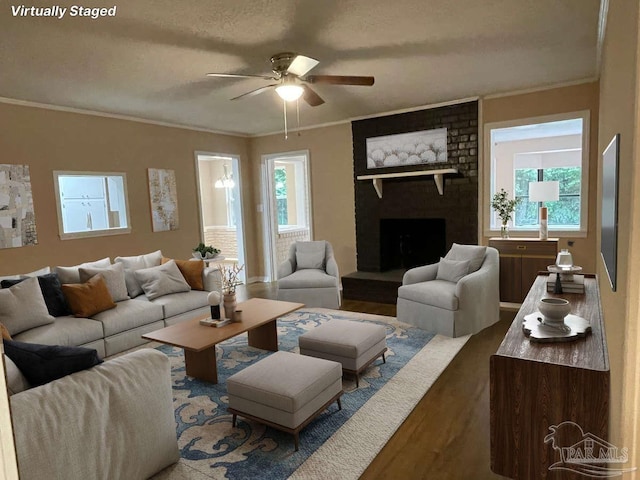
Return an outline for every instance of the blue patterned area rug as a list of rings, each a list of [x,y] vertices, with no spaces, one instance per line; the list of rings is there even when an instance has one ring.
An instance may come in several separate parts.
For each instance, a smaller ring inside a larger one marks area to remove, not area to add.
[[[227,407],[226,378],[272,353],[248,346],[246,333],[218,345],[217,354],[219,383],[214,385],[185,376],[184,359],[181,349],[165,345],[156,347],[171,358],[174,399],[181,461],[153,477],[159,480],[183,478],[196,479],[285,479],[295,474],[301,478],[330,478],[326,475],[331,466],[317,451],[324,446],[339,470],[340,478],[357,478],[431,385],[427,384],[417,389],[411,402],[396,420],[391,419],[374,446],[367,445],[377,434],[365,431],[354,417],[364,405],[375,409],[364,417],[377,416],[376,425],[385,424],[385,410],[375,413],[376,403],[371,397],[384,396],[382,390],[395,397],[423,382],[416,380],[413,375],[422,375],[429,359],[406,379],[412,387],[397,385],[398,393],[384,387],[409,363],[430,343],[444,342],[443,338],[413,327],[390,317],[324,309],[308,308],[277,319],[279,349],[298,353],[298,336],[329,320],[352,320],[372,322],[384,325],[387,331],[387,343],[386,364],[377,359],[362,375],[357,389],[353,378],[347,375],[343,379],[342,411],[335,403],[300,432],[300,450],[295,453],[292,436],[238,416],[238,426],[233,429]],[[335,451],[351,448],[349,464],[360,456],[359,465],[352,465],[354,471],[349,475]],[[458,345],[442,364],[433,381],[465,343],[458,341]],[[357,448],[340,446],[345,442],[350,443],[363,429],[367,438],[358,441]]]

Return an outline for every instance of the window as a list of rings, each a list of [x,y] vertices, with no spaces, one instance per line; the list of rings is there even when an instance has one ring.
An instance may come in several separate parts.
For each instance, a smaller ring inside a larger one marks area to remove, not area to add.
[[[560,200],[545,203],[549,213],[548,224],[550,231],[572,233],[580,232],[587,233],[588,138],[588,112],[577,113],[493,124],[487,124],[485,131],[486,158],[490,158],[490,172],[486,180],[489,185],[489,199],[503,187],[509,193],[511,198],[519,198],[520,202],[511,221],[511,232],[537,232],[539,228],[539,212],[540,202],[529,202],[529,183],[541,181],[559,181]],[[488,235],[500,228],[500,220],[491,208],[484,227]]]
[[[54,174],[54,181],[58,211],[59,230],[61,239],[108,235],[127,233],[131,231],[129,220],[126,189],[126,177],[124,173],[56,172]]]
[[[274,163],[273,177],[276,203],[276,213],[279,232],[295,229],[303,229],[307,228],[307,212],[306,189],[304,188],[306,175],[306,165],[301,157],[292,157],[289,159],[277,159]]]

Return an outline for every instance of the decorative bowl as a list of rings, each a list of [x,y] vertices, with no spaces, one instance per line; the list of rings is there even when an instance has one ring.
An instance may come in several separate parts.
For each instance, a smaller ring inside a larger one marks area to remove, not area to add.
[[[198,260],[208,260],[213,259],[218,256],[218,254],[214,254],[207,252],[203,257],[200,252],[192,252],[193,259],[194,258]]]
[[[551,324],[560,324],[564,323],[564,318],[571,312],[571,305],[569,301],[561,298],[542,298],[537,305],[540,312],[544,317],[544,323]]]

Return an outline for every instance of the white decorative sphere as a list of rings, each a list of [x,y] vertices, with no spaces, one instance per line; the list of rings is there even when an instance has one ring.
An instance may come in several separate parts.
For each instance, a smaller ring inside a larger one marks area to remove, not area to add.
[[[213,291],[208,294],[207,298],[209,306],[210,305],[219,305],[221,300],[221,298],[220,293],[216,291]]]

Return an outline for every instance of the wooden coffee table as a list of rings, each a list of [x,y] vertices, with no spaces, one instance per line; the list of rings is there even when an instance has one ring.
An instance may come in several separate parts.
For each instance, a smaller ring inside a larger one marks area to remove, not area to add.
[[[218,328],[198,324],[199,320],[210,317],[205,315],[158,330],[145,334],[142,338],[178,347],[183,348],[187,375],[212,383],[218,383],[215,345],[248,331],[248,342],[250,346],[271,351],[278,351],[278,345],[276,323],[277,318],[303,307],[305,304],[256,298],[247,301],[238,303],[237,308],[243,310],[243,320],[239,322],[234,322]]]

